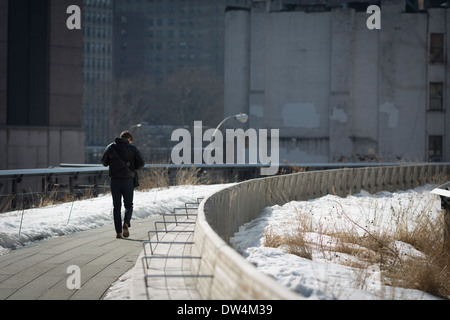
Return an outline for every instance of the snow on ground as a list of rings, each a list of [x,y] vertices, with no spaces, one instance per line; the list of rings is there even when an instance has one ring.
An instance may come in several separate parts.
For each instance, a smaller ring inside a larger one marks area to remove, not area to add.
[[[414,227],[418,214],[425,215],[430,219],[436,219],[441,213],[440,198],[430,193],[431,185],[411,190],[393,193],[383,192],[373,195],[363,191],[361,193],[343,198],[331,195],[308,201],[294,201],[281,206],[268,207],[258,218],[242,226],[231,240],[232,245],[250,262],[256,265],[259,270],[275,278],[278,282],[310,299],[438,299],[422,291],[390,287],[381,283],[380,267],[376,265],[368,265],[366,269],[356,268],[348,266],[354,257],[328,249],[337,244],[338,239],[324,234],[324,232],[341,231],[361,234],[374,233],[380,230],[389,231],[407,224],[410,228]],[[265,234],[284,236],[298,234],[298,228],[300,223],[310,231],[305,233],[305,239],[310,244],[312,260],[287,253],[284,246],[264,247]],[[401,257],[422,255],[421,253],[405,243],[396,240],[395,247]]]
[[[71,202],[45,207],[23,210],[0,214],[0,255],[5,254],[12,249],[19,248],[33,242],[101,227],[113,223],[111,194],[107,194],[95,198]],[[149,191],[136,191],[134,197],[134,203],[133,220],[145,218],[169,212],[175,207],[184,207],[185,202],[193,202],[223,188],[227,185],[204,185],[200,186],[182,186],[153,189]]]
[[[434,297],[421,291],[387,287],[381,284],[379,268],[376,264],[368,267],[363,275],[354,268],[338,263],[352,258],[343,254],[331,254],[322,249],[325,244],[329,245],[337,239],[322,234],[326,230],[334,230],[364,232],[375,232],[380,229],[386,230],[394,228],[409,216],[408,224],[413,226],[418,212],[429,215],[430,220],[436,218],[441,212],[439,197],[430,194],[431,185],[411,190],[393,193],[383,192],[373,195],[363,191],[359,194],[342,198],[331,195],[308,201],[291,202],[281,206],[267,207],[260,217],[242,226],[231,240],[234,247],[241,252],[248,261],[255,264],[259,270],[275,278],[280,283],[310,299],[436,299]],[[10,250],[24,246],[32,242],[113,224],[111,195],[103,195],[96,198],[46,207],[0,214],[0,255],[5,254]],[[133,219],[139,219],[161,214],[190,202],[218,191],[229,185],[203,185],[201,186],[184,186],[156,189],[143,192],[135,191]],[[283,247],[274,248],[263,246],[265,231],[280,235],[294,234],[298,230],[299,216],[307,217],[311,231],[306,235],[308,242],[317,244],[312,252],[312,260],[286,253]],[[129,294],[126,288],[131,277],[129,273],[122,276],[109,292],[109,299],[129,299]],[[421,255],[415,249],[404,243],[396,242],[396,248],[404,255]]]

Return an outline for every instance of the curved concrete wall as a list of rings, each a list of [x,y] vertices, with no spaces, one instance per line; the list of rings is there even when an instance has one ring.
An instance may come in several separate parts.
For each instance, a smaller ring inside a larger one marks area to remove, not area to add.
[[[232,248],[228,245],[228,241],[242,225],[258,217],[265,207],[277,204],[281,205],[294,200],[308,200],[330,194],[344,196],[360,192],[362,189],[371,192],[404,190],[429,183],[437,182],[437,178],[448,178],[450,174],[450,163],[444,164],[410,165],[403,166],[345,169],[307,172],[246,181],[223,190],[212,195],[200,204],[194,238],[193,254],[203,256],[199,263],[192,264],[193,271],[202,274],[213,275],[213,278],[198,278],[198,289],[204,299],[302,299],[303,297],[277,283],[274,279],[260,272]]]

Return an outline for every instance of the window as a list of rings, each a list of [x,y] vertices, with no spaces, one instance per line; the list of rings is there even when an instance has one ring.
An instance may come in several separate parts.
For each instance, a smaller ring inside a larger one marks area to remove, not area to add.
[[[429,161],[434,162],[440,162],[442,158],[443,152],[443,137],[439,135],[430,135],[428,141],[428,153]]]
[[[433,63],[443,63],[444,61],[444,34],[440,33],[431,33],[430,36],[430,62]]]
[[[443,83],[441,82],[431,82],[429,88],[429,110],[434,111],[442,111],[443,109]]]

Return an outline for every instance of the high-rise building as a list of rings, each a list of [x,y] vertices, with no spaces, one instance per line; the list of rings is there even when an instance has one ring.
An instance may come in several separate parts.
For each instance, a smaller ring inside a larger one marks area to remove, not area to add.
[[[109,122],[108,117],[112,102],[111,91],[113,63],[113,20],[114,0],[83,0],[83,43],[83,126],[86,131],[86,161],[90,163],[97,161],[109,138]]]
[[[168,117],[148,120],[142,118],[145,112],[151,112],[152,108],[162,109],[148,104],[144,107],[150,110],[142,110],[125,125],[113,123],[122,117],[113,110],[121,91],[115,86],[127,79],[133,83],[136,89],[145,90],[142,78],[164,87],[165,79],[187,69],[201,71],[223,82],[224,28],[225,6],[228,5],[248,7],[250,1],[244,0],[84,0],[83,17],[84,51],[83,62],[84,70],[83,125],[86,129],[87,162],[96,162],[105,145],[118,133],[119,128],[130,126],[145,121],[152,125],[165,125]],[[216,111],[220,122],[223,111],[222,107]],[[131,102],[126,96],[123,104],[130,107]],[[223,93],[216,96],[223,104]],[[174,94],[169,92],[166,96]]]
[[[222,0],[215,1],[205,0],[126,0],[117,0],[116,7],[116,36],[115,40],[116,68],[116,76],[120,77],[133,75],[139,72],[149,75],[159,82],[167,75],[185,68],[200,68],[223,75],[223,42],[224,20],[226,1]]]
[[[68,18],[67,9],[70,5],[82,6],[81,0],[0,0],[0,169],[12,169],[39,168],[58,165],[63,162],[84,163],[84,132],[81,125],[82,117],[81,107],[82,103],[82,31],[75,29],[69,29],[66,23]]]

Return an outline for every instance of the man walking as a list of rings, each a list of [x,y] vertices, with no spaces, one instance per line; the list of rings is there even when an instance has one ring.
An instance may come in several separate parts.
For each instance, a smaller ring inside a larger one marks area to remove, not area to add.
[[[117,238],[128,237],[131,224],[131,219],[133,211],[133,199],[137,178],[136,170],[141,169],[145,163],[138,149],[132,144],[133,138],[131,134],[127,131],[122,131],[120,138],[116,138],[114,143],[108,145],[102,157],[101,161],[104,166],[109,166],[109,175],[111,179],[111,192],[113,200],[113,212],[115,229]],[[125,210],[124,223],[122,227],[121,206],[122,196],[124,203]]]

